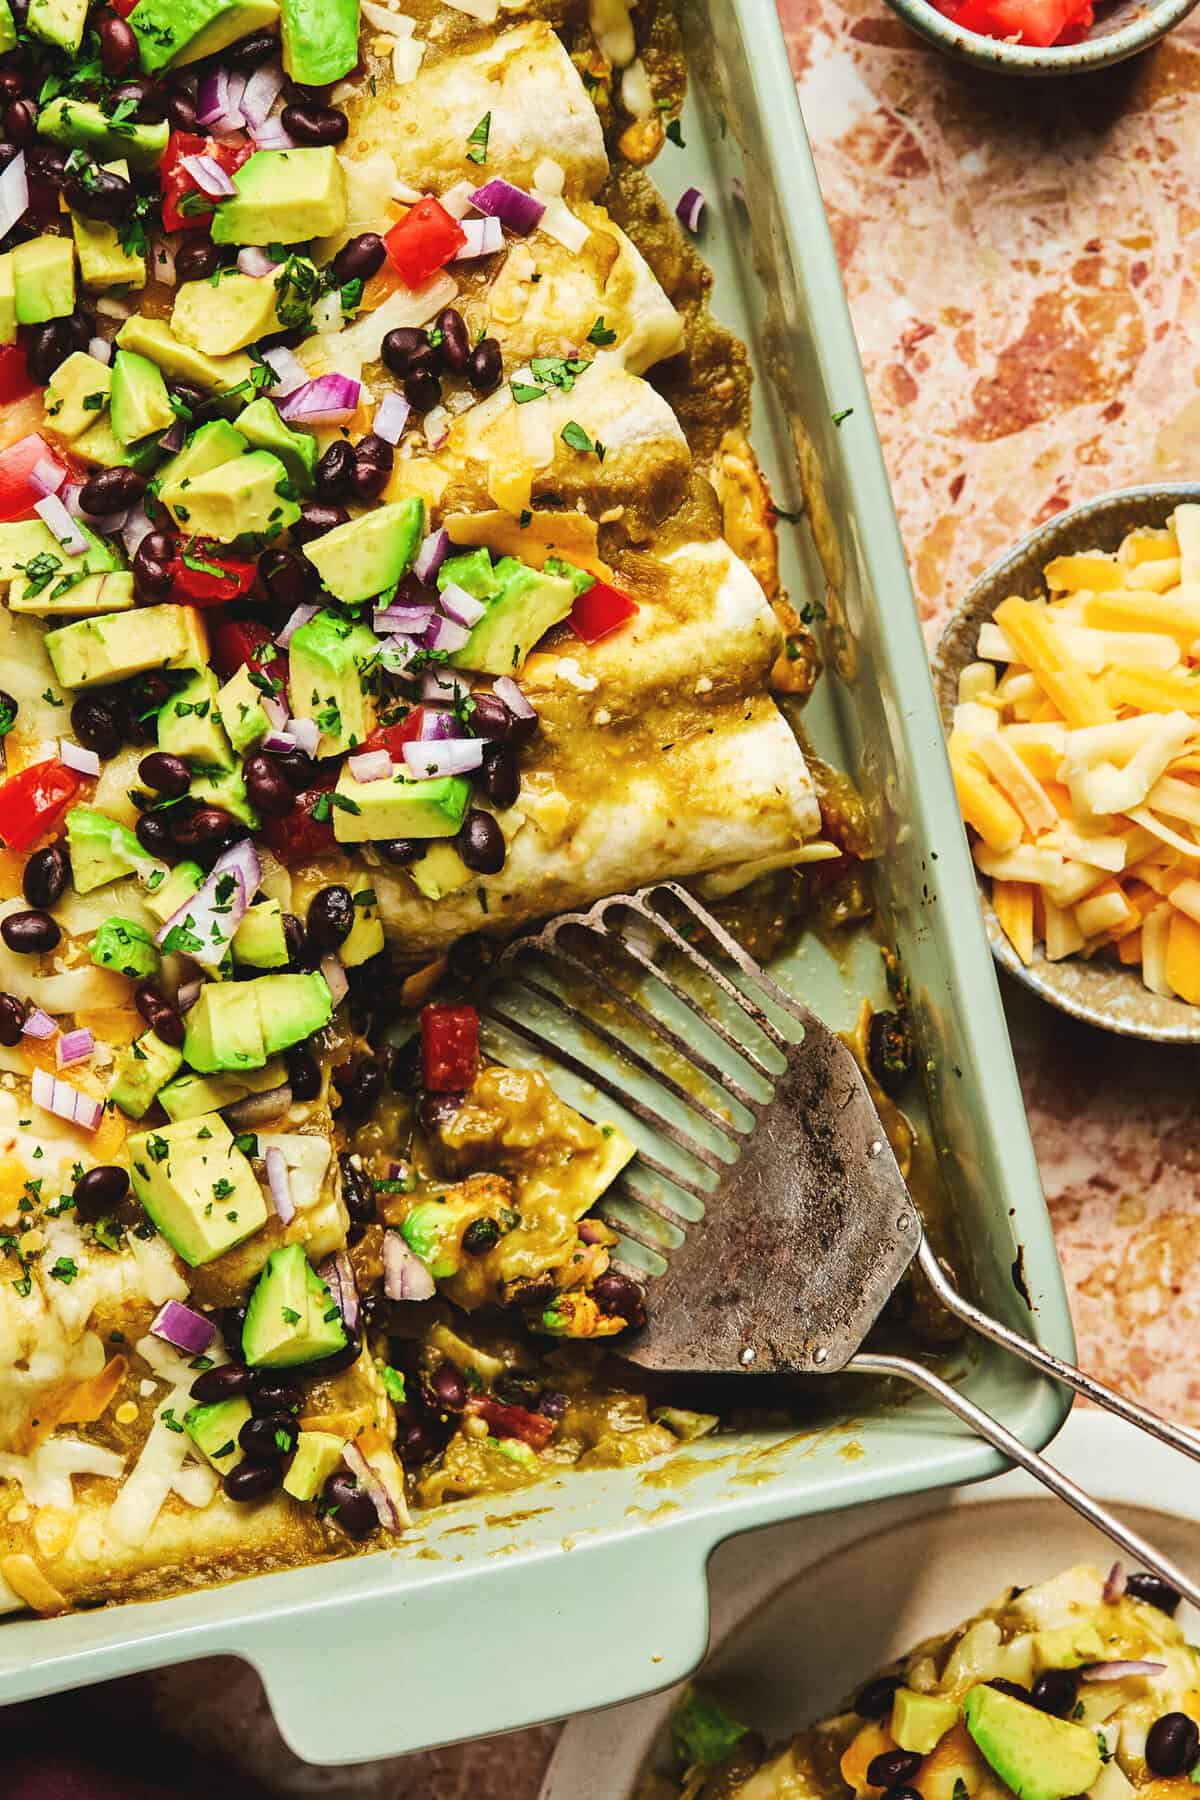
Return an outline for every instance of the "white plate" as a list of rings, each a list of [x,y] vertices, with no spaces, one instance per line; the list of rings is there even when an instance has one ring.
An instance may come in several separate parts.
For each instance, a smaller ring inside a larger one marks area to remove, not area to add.
[[[704,1675],[738,1717],[775,1742],[832,1709],[875,1669],[929,1635],[952,1627],[1012,1583],[1030,1584],[1082,1559],[1106,1567],[1117,1554],[1106,1539],[1018,1471],[988,1483],[864,1507],[844,1514],[813,1517],[735,1539],[720,1547],[710,1562],[711,1635]],[[1050,1448],[1052,1460],[1092,1493],[1107,1501],[1185,1568],[1200,1563],[1200,1468],[1104,1414],[1077,1409]],[[539,1800],[615,1800],[629,1794],[646,1760],[662,1754],[677,1686],[625,1706],[575,1717],[565,1730],[546,1774]],[[1179,1615],[1194,1638],[1197,1618],[1185,1607]]]

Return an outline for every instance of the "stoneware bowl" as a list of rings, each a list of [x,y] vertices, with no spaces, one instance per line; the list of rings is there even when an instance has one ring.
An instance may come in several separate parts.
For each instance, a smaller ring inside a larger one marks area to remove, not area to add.
[[[1116,64],[1148,48],[1186,17],[1198,0],[1100,0],[1095,24],[1080,43],[1042,48],[986,37],[956,26],[928,0],[887,0],[895,12],[915,31],[944,53],[985,70],[1024,76],[1057,76],[1094,71]]]
[[[935,689],[945,731],[950,731],[961,669],[974,660],[979,631],[1003,599],[1013,594],[1029,599],[1045,597],[1043,567],[1054,557],[1090,549],[1115,550],[1127,533],[1138,527],[1162,527],[1178,503],[1200,501],[1200,485],[1176,484],[1121,490],[1055,516],[994,565],[971,588],[946,625],[933,660]],[[1155,995],[1144,987],[1139,970],[1074,958],[1047,963],[1039,946],[1032,966],[1024,966],[1002,931],[987,898],[988,883],[980,878],[985,924],[992,951],[1000,966],[1047,1002],[1081,1020],[1124,1035],[1164,1042],[1200,1044],[1200,1009],[1174,998]]]

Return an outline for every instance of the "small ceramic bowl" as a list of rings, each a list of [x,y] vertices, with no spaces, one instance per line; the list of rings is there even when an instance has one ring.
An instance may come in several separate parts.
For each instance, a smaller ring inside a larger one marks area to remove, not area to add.
[[[979,630],[1004,598],[1013,594],[1029,599],[1045,597],[1044,566],[1057,556],[1093,549],[1113,551],[1132,529],[1163,526],[1178,503],[1200,501],[1200,485],[1168,484],[1118,491],[1055,516],[994,565],[971,588],[946,625],[933,660],[933,674],[944,730],[951,730],[960,670],[975,659]],[[1002,931],[988,900],[989,883],[980,878],[986,930],[995,958],[1004,969],[1045,1001],[1088,1023],[1124,1035],[1169,1043],[1200,1043],[1200,1008],[1172,997],[1156,995],[1144,987],[1139,970],[1075,957],[1048,963],[1039,945],[1032,966],[1025,967]]]
[[[1013,43],[980,35],[955,25],[928,0],[887,0],[895,12],[915,31],[944,53],[985,70],[1030,77],[1055,76],[1094,71],[1114,65],[1148,48],[1184,19],[1198,0],[1116,0],[1112,5],[1100,0],[1098,15],[1086,38],[1078,43],[1044,48]]]

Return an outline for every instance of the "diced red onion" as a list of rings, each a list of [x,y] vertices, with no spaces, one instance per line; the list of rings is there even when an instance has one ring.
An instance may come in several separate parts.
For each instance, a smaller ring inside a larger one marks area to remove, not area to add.
[[[1103,1600],[1108,1604],[1112,1604],[1119,1600],[1125,1592],[1126,1582],[1123,1564],[1119,1560],[1112,1565],[1105,1582],[1102,1595]]]
[[[209,1347],[215,1336],[215,1327],[210,1320],[192,1309],[173,1299],[164,1303],[150,1326],[150,1332],[187,1354],[195,1356],[202,1355]]]
[[[229,75],[227,70],[218,67],[207,71],[201,78],[198,91],[197,106],[197,124],[206,127],[216,124],[219,120],[228,119],[226,108]]]
[[[296,630],[313,618],[319,609],[315,604],[303,603],[294,609],[281,631],[276,634],[275,641],[280,649],[286,648]]]
[[[254,277],[264,277],[271,274],[279,266],[262,248],[255,246],[250,246],[240,249],[237,258],[237,268],[241,273]]]
[[[0,237],[6,236],[27,211],[29,203],[29,191],[24,152],[20,151],[9,163],[0,174]]]
[[[605,1240],[605,1229],[600,1222],[584,1218],[577,1226],[578,1235],[583,1243],[590,1245],[602,1244]]]
[[[262,740],[261,747],[264,751],[276,754],[286,754],[300,747],[294,734],[288,729],[271,729]]]
[[[380,1478],[370,1467],[362,1453],[353,1442],[347,1442],[343,1447],[343,1457],[361,1487],[372,1501],[381,1525],[387,1530],[399,1531],[403,1525],[400,1517]]]
[[[373,627],[377,633],[408,632],[421,633],[428,629],[434,619],[434,606],[430,604],[425,606],[411,605],[392,605],[374,614]]]
[[[111,363],[113,347],[109,340],[98,336],[90,340],[88,346],[88,354],[94,359],[107,366]]]
[[[420,647],[415,640],[402,634],[395,633],[381,641],[381,663],[391,673],[402,673],[417,655]]]
[[[429,742],[405,743],[402,752],[410,774],[419,779],[466,774],[480,767],[483,759],[484,739],[452,739],[442,742]]]
[[[1136,1659],[1104,1661],[1084,1665],[1079,1671],[1082,1681],[1099,1683],[1117,1681],[1130,1677],[1151,1677],[1166,1673],[1167,1664],[1156,1661]]]
[[[387,1297],[396,1301],[425,1301],[436,1295],[436,1284],[428,1268],[412,1250],[398,1231],[386,1230],[383,1237],[382,1255],[384,1268],[384,1287]]]
[[[470,635],[469,629],[447,618],[435,615],[431,625],[422,636],[422,644],[426,649],[452,653],[460,649],[468,642]]]
[[[546,205],[527,192],[501,178],[494,178],[472,193],[471,202],[481,213],[498,219],[506,227],[518,235],[526,235],[534,229],[544,215]]]
[[[60,493],[67,474],[66,468],[56,458],[46,457],[39,460],[30,471],[28,478],[30,484],[41,497]]]
[[[262,875],[261,863],[252,840],[244,838],[224,852],[217,860],[201,888],[179,907],[160,927],[155,939],[160,949],[170,933],[177,928],[187,931],[197,945],[184,953],[206,968],[216,968],[224,958],[232,939],[261,883]],[[232,879],[233,893],[219,894],[225,882]]]
[[[449,552],[450,542],[448,531],[443,527],[425,536],[414,562],[412,572],[416,579],[423,584],[431,584]]]
[[[377,408],[373,422],[373,431],[377,436],[394,445],[399,442],[411,412],[411,405],[399,392],[391,391],[386,395]]]
[[[309,426],[321,424],[340,425],[348,422],[357,410],[361,392],[361,382],[336,373],[330,373],[305,382],[303,386],[287,396],[279,407],[280,415],[289,423]]]
[[[675,213],[680,222],[690,233],[695,234],[699,231],[706,203],[703,193],[697,188],[693,186],[686,189],[676,204]]]
[[[461,228],[466,238],[466,243],[456,254],[453,260],[471,260],[496,253],[503,248],[503,227],[498,217],[487,216],[479,219],[464,218],[461,222]]]
[[[265,1160],[268,1182],[275,1209],[283,1226],[289,1224],[295,1216],[296,1208],[292,1198],[289,1174],[283,1152],[276,1146],[269,1146],[265,1153]]]
[[[43,1069],[35,1069],[32,1079],[32,1096],[34,1103],[43,1109],[88,1131],[96,1131],[103,1117],[103,1104],[70,1085],[59,1080]]]
[[[249,79],[241,98],[241,111],[248,126],[255,128],[264,126],[272,109],[284,86],[284,75],[281,65],[273,62],[261,66]]]
[[[364,783],[389,778],[392,772],[392,759],[386,748],[349,756],[348,761],[350,772],[355,781]]]
[[[177,283],[175,260],[176,256],[176,247],[168,235],[154,241],[151,253],[153,278],[164,285],[174,287]],[[90,345],[89,353],[98,354]]]
[[[78,1062],[88,1060],[93,1054],[95,1042],[93,1034],[89,1028],[78,1028],[61,1035],[56,1045],[56,1063],[59,1068]]]
[[[295,741],[295,746],[311,756],[315,756],[321,735],[320,728],[314,720],[306,718],[293,718],[289,723],[288,731]]]
[[[158,443],[159,450],[169,454],[175,454],[183,448],[186,433],[184,419],[176,418],[170,427],[159,436]]]
[[[132,557],[146,536],[155,530],[155,526],[146,515],[143,507],[135,506],[131,510],[121,534],[126,551]]]
[[[344,967],[339,959],[331,954],[321,958],[320,971],[327,982],[335,1008],[344,998],[350,988]]]
[[[57,494],[48,493],[35,502],[34,508],[68,555],[74,557],[88,551],[88,543]]]
[[[348,1331],[353,1332],[358,1326],[360,1315],[359,1295],[352,1264],[345,1251],[340,1251],[320,1266],[317,1273],[326,1284]]]
[[[219,199],[231,197],[237,192],[232,179],[215,157],[205,154],[194,154],[181,157],[180,162],[202,193],[209,197]]]
[[[445,441],[448,436],[451,422],[451,415],[445,405],[435,405],[426,414],[424,420],[424,433],[427,446],[436,451]]]
[[[481,620],[487,609],[485,604],[454,582],[448,582],[441,592],[440,601],[443,612],[450,620],[469,629]]]
[[[503,676],[493,681],[493,690],[513,714],[516,718],[527,719],[536,718],[536,710],[528,700],[516,680],[509,676]]]
[[[411,1171],[410,1164],[393,1160],[388,1163],[388,1178],[392,1180],[406,1179]]]
[[[101,771],[101,765],[98,753],[69,740],[60,740],[59,759],[65,766],[89,777],[98,778]]]
[[[188,1011],[197,1001],[204,985],[199,978],[183,982],[176,991],[176,1003],[178,1010],[182,1013]]]
[[[275,150],[289,149],[295,146],[295,140],[285,129],[279,117],[271,117],[263,125],[251,128],[251,133],[257,148]]]
[[[52,1037],[58,1029],[56,1021],[43,1009],[35,1007],[30,1012],[22,1024],[22,1033],[36,1039],[44,1040]]]
[[[461,730],[451,711],[444,705],[426,705],[423,711],[417,740],[425,743],[445,741],[461,737]]]
[[[273,727],[280,731],[285,731],[287,727],[289,714],[283,702],[271,695],[261,695],[259,704]]]
[[[227,95],[227,109],[230,117],[236,117],[237,122],[231,129],[241,129],[245,122],[243,107],[243,97],[250,78],[247,74],[231,71],[228,76]],[[218,131],[226,128],[218,125]]]
[[[284,346],[278,346],[263,352],[263,360],[274,372],[279,380],[269,389],[272,399],[279,399],[291,394],[307,383],[309,377],[304,366],[292,350]]]
[[[239,1131],[250,1130],[279,1118],[291,1105],[293,1096],[291,1086],[287,1083],[258,1094],[253,1094],[222,1109],[224,1116]]]
[[[423,679],[421,697],[423,703],[436,706],[453,706],[471,693],[470,681],[466,676],[431,669],[426,671]]]

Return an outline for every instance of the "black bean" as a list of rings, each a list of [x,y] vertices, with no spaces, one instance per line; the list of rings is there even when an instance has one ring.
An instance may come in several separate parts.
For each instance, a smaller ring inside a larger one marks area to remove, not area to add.
[[[303,923],[295,914],[286,913],[281,916],[286,950],[289,962],[298,968],[306,966],[307,941]],[[305,1099],[312,1095],[304,1095]]]
[[[26,340],[26,364],[31,380],[43,385],[49,383],[55,371],[70,353],[71,347],[61,318],[31,327]]]
[[[454,1118],[461,1109],[464,1099],[463,1093],[436,1093],[426,1092],[422,1096],[418,1106],[418,1119],[423,1130],[431,1136]]]
[[[431,1456],[438,1446],[431,1431],[426,1424],[418,1420],[404,1425],[398,1431],[396,1439],[396,1451],[404,1465],[410,1468],[417,1467]]]
[[[345,508],[339,505],[308,502],[301,506],[299,520],[291,527],[291,535],[294,542],[305,543],[330,531],[347,522],[349,515]]]
[[[473,705],[470,717],[471,728],[475,735],[495,741],[505,741],[511,734],[513,716],[502,699],[488,690],[477,690],[472,695]]]
[[[72,1195],[75,1211],[79,1219],[86,1223],[93,1223],[119,1206],[129,1192],[130,1182],[128,1172],[118,1165],[102,1165],[87,1169],[74,1184]]]
[[[282,110],[281,119],[284,129],[298,144],[306,146],[328,146],[343,142],[349,132],[348,116],[335,106],[289,105]]]
[[[214,806],[203,806],[189,812],[180,807],[171,810],[169,825],[172,838],[177,847],[188,849],[232,841],[249,835],[249,829],[244,823],[222,808]]]
[[[7,992],[0,992],[0,1044],[11,1048],[21,1042],[23,1034],[22,1028],[26,1015],[26,1004],[15,996]]]
[[[492,815],[479,809],[470,809],[455,841],[462,860],[472,871],[483,874],[495,874],[503,868],[506,857],[506,846],[502,830]]]
[[[280,1414],[287,1416],[298,1414],[303,1404],[304,1394],[300,1387],[268,1369],[252,1371],[249,1380],[249,1398],[253,1414],[260,1416]]]
[[[349,935],[354,923],[355,911],[353,899],[348,888],[339,884],[332,884],[319,890],[310,902],[306,919],[306,931],[310,946],[318,956],[335,952]]]
[[[174,130],[184,132],[195,132],[198,112],[197,103],[187,91],[181,88],[174,88],[169,91],[167,99],[167,119]]]
[[[1193,1768],[1200,1753],[1200,1726],[1184,1712],[1174,1711],[1165,1714],[1154,1722],[1146,1737],[1144,1755],[1148,1769],[1156,1776],[1167,1778],[1181,1775]]]
[[[479,784],[485,796],[497,807],[503,809],[512,806],[519,796],[521,785],[519,767],[514,753],[506,747],[497,746],[485,752],[479,776]]]
[[[457,980],[468,984],[477,981],[484,973],[492,968],[496,959],[496,947],[494,942],[478,933],[467,933],[453,943],[448,952],[449,971]]]
[[[175,266],[176,277],[179,283],[208,280],[222,264],[222,251],[206,237],[198,234],[194,234],[181,244],[176,253]]]
[[[280,548],[271,548],[261,553],[258,564],[258,573],[267,592],[283,613],[290,614],[294,608],[311,598],[314,584],[314,572],[311,566],[295,552]]]
[[[468,1396],[467,1385],[461,1372],[450,1362],[444,1362],[433,1372],[429,1383],[436,1405],[444,1409],[460,1412],[464,1409]]]
[[[376,1220],[376,1209],[373,1184],[371,1179],[361,1167],[357,1165],[350,1154],[343,1152],[338,1156],[341,1181],[341,1197],[353,1223],[364,1228]]]
[[[337,254],[332,263],[332,271],[336,284],[342,285],[353,280],[367,281],[378,272],[384,262],[386,251],[382,237],[374,232],[367,231],[352,237]]]
[[[150,787],[170,798],[180,797],[187,792],[191,781],[191,769],[184,759],[169,752],[155,751],[142,758],[138,766],[139,777]]]
[[[166,819],[162,814],[147,813],[139,818],[134,829],[138,841],[149,854],[167,862],[176,860],[178,852],[173,842]]]
[[[341,501],[349,496],[356,462],[354,447],[345,439],[336,439],[328,448],[318,461],[315,474],[316,491],[324,501]]]
[[[157,715],[174,690],[172,682],[162,672],[150,671],[135,678],[125,685],[121,696],[126,708],[130,735],[142,741],[147,741],[155,736],[157,728]]]
[[[186,425],[194,427],[207,418],[212,417],[218,409],[217,397],[203,390],[179,381],[168,383],[170,394],[187,413],[180,413]],[[165,508],[160,506],[154,511],[155,504],[153,500],[147,508],[148,515],[165,530],[173,530],[173,522]]]
[[[896,1784],[910,1781],[920,1768],[921,1758],[918,1754],[897,1749],[883,1752],[871,1760],[866,1771],[867,1784],[873,1787],[889,1788]]]
[[[311,1050],[304,1044],[291,1047],[285,1054],[288,1072],[288,1083],[295,1101],[309,1101],[317,1098],[321,1090],[321,1075],[319,1065]]]
[[[86,177],[81,170],[69,168],[63,183],[63,192],[72,211],[87,218],[115,224],[127,218],[133,205],[134,191],[132,183],[112,171],[89,165]]]
[[[105,696],[93,694],[82,696],[74,702],[71,712],[71,726],[76,739],[86,748],[94,751],[104,760],[115,756],[122,747],[123,737],[120,727],[118,704]]]
[[[499,385],[503,371],[502,357],[499,342],[494,338],[489,337],[482,340],[471,353],[467,366],[467,375],[470,385],[478,392],[484,394],[490,393]]]
[[[355,1479],[348,1471],[337,1471],[327,1479],[322,1492],[321,1512],[342,1528],[350,1537],[361,1540],[370,1536],[378,1526],[378,1516],[370,1496],[359,1488]]]
[[[274,1490],[281,1478],[282,1470],[279,1462],[271,1463],[245,1460],[226,1473],[223,1479],[223,1487],[228,1498],[234,1501],[247,1502],[263,1498]]]
[[[250,1373],[243,1365],[235,1362],[216,1367],[202,1372],[191,1385],[190,1394],[201,1404],[212,1404],[243,1396],[246,1392],[251,1378]]]
[[[287,780],[290,787],[296,792],[303,792],[312,785],[317,773],[315,762],[305,753],[297,748],[283,754],[276,759],[279,768]]]
[[[635,1280],[609,1269],[599,1276],[592,1286],[590,1292],[600,1310],[608,1316],[619,1316],[635,1327],[644,1324],[646,1316],[644,1290]],[[889,1781],[907,1780],[907,1775],[895,1774]],[[890,1783],[877,1783],[871,1785],[890,1785]]]
[[[235,1363],[244,1364],[243,1332],[246,1314],[246,1305],[219,1308],[211,1316],[221,1335],[227,1352]]]
[[[174,577],[169,565],[178,552],[179,540],[165,532],[153,531],[141,540],[133,559],[133,573],[138,590],[146,597],[160,599],[169,595],[174,584]]]
[[[293,793],[285,775],[279,770],[276,760],[266,754],[255,754],[247,759],[243,766],[243,776],[247,797],[252,807],[265,818],[281,817],[290,811],[293,804]]]
[[[73,313],[60,321],[64,328],[70,349],[85,351],[93,337],[97,335],[94,317],[78,307]]]
[[[423,331],[416,328],[400,327],[390,331],[382,338],[381,355],[384,364],[390,372],[400,378],[406,377],[417,365],[417,359],[424,356],[429,350],[428,341]]]
[[[987,1681],[986,1685],[1017,1700],[1027,1704],[1031,1703],[1031,1694],[1029,1688],[1006,1678],[994,1678]]]
[[[893,1011],[880,1011],[872,1014],[868,1030],[867,1049],[867,1062],[869,1070],[885,1093],[892,1095],[899,1093],[913,1073],[915,1054],[913,1040],[907,1023],[901,1014]]]
[[[4,116],[4,127],[8,140],[19,148],[28,148],[34,143],[36,132],[36,110],[29,99],[16,99],[7,105]]]
[[[466,370],[471,354],[469,336],[462,315],[454,307],[447,307],[440,312],[435,321],[435,327],[442,335],[441,349],[444,366],[450,373],[461,374]]]
[[[327,1356],[306,1365],[306,1373],[316,1377],[323,1377],[341,1371],[356,1362],[361,1353],[362,1346],[361,1335],[357,1332],[347,1332],[347,1342],[343,1347]]]
[[[923,1800],[922,1795],[914,1788],[905,1784],[896,1784],[886,1790],[881,1800]]]
[[[1033,1683],[1030,1702],[1040,1711],[1061,1718],[1067,1717],[1075,1705],[1079,1679],[1077,1672],[1066,1669],[1049,1669],[1040,1674]]]
[[[79,503],[83,511],[94,517],[100,517],[126,510],[141,500],[146,489],[146,477],[130,468],[114,467],[100,470],[90,476],[80,492]]]
[[[55,920],[46,913],[36,910],[25,910],[10,914],[0,923],[0,936],[9,949],[20,954],[42,954],[54,949],[61,940],[61,931]]]
[[[28,859],[23,874],[23,894],[30,907],[41,909],[52,907],[62,896],[71,875],[71,867],[67,851],[61,844],[54,844],[35,851]]]
[[[344,1114],[351,1119],[364,1119],[382,1095],[386,1080],[385,1069],[371,1057],[363,1057],[337,1066],[333,1071],[333,1079],[339,1093]]]
[[[425,844],[419,840],[392,839],[377,841],[374,846],[387,862],[396,866],[404,866],[412,862],[425,849]]]
[[[1125,1592],[1129,1597],[1153,1606],[1162,1611],[1169,1617],[1173,1617],[1181,1601],[1182,1597],[1178,1590],[1162,1578],[1152,1573],[1138,1571],[1130,1574],[1126,1582]]]
[[[354,465],[351,476],[351,485],[354,497],[364,503],[378,497],[387,485],[394,463],[394,447],[375,434],[367,434],[356,447]]]
[[[279,37],[269,30],[261,30],[251,34],[232,45],[221,54],[221,62],[242,72],[251,72],[279,53]]]
[[[512,721],[510,732],[510,741],[519,748],[529,742],[537,732],[540,722],[535,712],[529,717],[520,716],[514,713],[510,713]]]
[[[17,98],[25,91],[25,80],[20,70],[13,68],[0,69],[0,102],[7,103]]]
[[[489,1252],[499,1241],[501,1234],[499,1225],[495,1219],[484,1217],[472,1221],[467,1227],[463,1235],[462,1246],[466,1253],[473,1256],[481,1256]]]
[[[26,167],[30,181],[52,187],[60,187],[65,173],[67,158],[66,150],[54,144],[39,140],[27,150]]]
[[[441,386],[437,376],[426,369],[417,368],[405,378],[404,393],[411,407],[418,412],[425,413],[438,405],[441,399]]]
[[[165,117],[168,97],[165,87],[148,77],[139,75],[128,79],[113,91],[112,99],[115,104],[132,103],[134,108],[133,116],[138,122],[157,123]]]
[[[154,1032],[162,1042],[176,1049],[182,1048],[185,1035],[185,1026],[182,1018],[174,1008],[164,1001],[160,1006],[153,1021],[152,1028]]]
[[[254,1461],[273,1463],[290,1454],[294,1447],[298,1428],[294,1419],[278,1413],[253,1416],[242,1425],[238,1438],[239,1445],[246,1457]]]
[[[878,1677],[866,1684],[859,1692],[854,1702],[854,1710],[860,1717],[870,1720],[878,1720],[891,1713],[895,1693],[903,1684],[903,1676],[898,1674]]]

